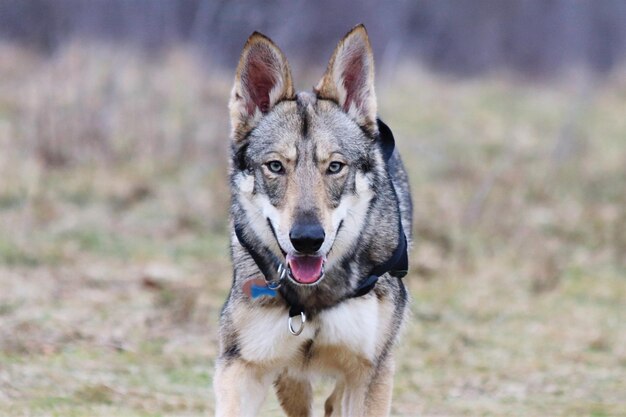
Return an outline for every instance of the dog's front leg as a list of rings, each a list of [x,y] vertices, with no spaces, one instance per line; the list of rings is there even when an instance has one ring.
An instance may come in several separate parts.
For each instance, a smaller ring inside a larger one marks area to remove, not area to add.
[[[348,377],[344,393],[342,404],[342,417],[388,417],[390,412],[393,383],[394,365],[393,359],[390,354],[375,367],[354,374]]]
[[[287,372],[283,372],[275,381],[276,393],[282,407],[288,417],[311,417],[313,414],[312,408],[313,396],[311,384],[308,380],[304,379],[295,378],[287,374]]]
[[[365,404],[367,388],[367,384],[358,384],[345,388],[341,409],[342,417],[360,417],[365,416]]]
[[[228,360],[219,360],[216,369],[214,385],[216,400],[216,417],[256,417],[265,398],[270,380],[269,376],[265,375],[262,370],[255,366],[238,359],[232,359]]]
[[[364,417],[366,414],[366,401],[369,383],[371,379],[371,369],[361,369],[346,376],[341,407],[341,417]]]
[[[384,360],[379,363],[374,374],[373,378],[369,384],[366,399],[366,412],[362,416],[369,417],[386,417],[390,415],[391,402],[392,396],[394,371],[395,369],[393,356],[390,353]]]
[[[324,417],[341,417],[341,406],[344,393],[345,385],[342,379],[338,379],[334,389],[330,396],[326,400],[324,408],[325,409],[325,413]]]

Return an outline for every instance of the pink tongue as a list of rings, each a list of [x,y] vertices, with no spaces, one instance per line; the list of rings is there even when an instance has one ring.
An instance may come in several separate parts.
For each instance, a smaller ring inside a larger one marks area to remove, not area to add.
[[[316,282],[321,276],[322,272],[323,260],[323,256],[294,256],[288,254],[286,259],[290,267],[293,278],[300,283],[309,284]]]

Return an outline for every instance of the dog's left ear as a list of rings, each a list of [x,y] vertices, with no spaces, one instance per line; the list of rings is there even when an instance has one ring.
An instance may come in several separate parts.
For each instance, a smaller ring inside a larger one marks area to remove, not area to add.
[[[293,98],[295,94],[288,62],[283,53],[273,41],[264,35],[254,32],[249,38],[242,52],[238,66],[229,104],[233,137],[236,140],[240,139],[255,126],[263,115],[269,112],[276,103],[283,99]]]
[[[377,131],[376,115],[377,111],[377,105],[374,84],[374,62],[372,49],[365,26],[361,24],[352,29],[338,44],[329,62],[326,72],[315,88],[316,95],[322,99],[329,99],[337,102],[359,125],[364,127],[374,135]]]

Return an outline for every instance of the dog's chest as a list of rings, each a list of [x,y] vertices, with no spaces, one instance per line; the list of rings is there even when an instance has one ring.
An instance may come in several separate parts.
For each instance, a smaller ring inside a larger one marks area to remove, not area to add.
[[[347,301],[331,309],[326,310],[307,322],[301,334],[295,337],[288,331],[288,317],[284,308],[264,307],[249,309],[241,309],[235,316],[237,326],[240,330],[238,339],[241,356],[248,361],[258,363],[295,364],[308,360],[311,353],[311,346],[323,349],[329,347],[344,350],[369,360],[373,359],[376,353],[376,343],[379,330],[378,301],[374,296]]]

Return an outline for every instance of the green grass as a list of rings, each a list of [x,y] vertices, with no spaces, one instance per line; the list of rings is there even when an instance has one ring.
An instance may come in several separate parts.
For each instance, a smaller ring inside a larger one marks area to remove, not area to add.
[[[0,407],[0,416],[210,416],[214,406],[211,385],[217,345],[217,318],[231,281],[228,256],[227,101],[231,77],[209,72],[184,49],[148,59],[129,50],[75,44],[46,59],[6,45],[0,61]],[[500,75],[487,79],[463,80],[441,78],[409,66],[399,70],[394,82],[379,88],[380,112],[394,132],[409,171],[415,200],[415,242],[407,284],[412,295],[411,314],[398,349],[393,416],[626,416],[626,182],[626,78],[618,73],[594,85],[572,80],[537,85]],[[270,394],[262,416],[281,416],[276,400]],[[324,381],[316,391],[318,410],[331,387]]]

